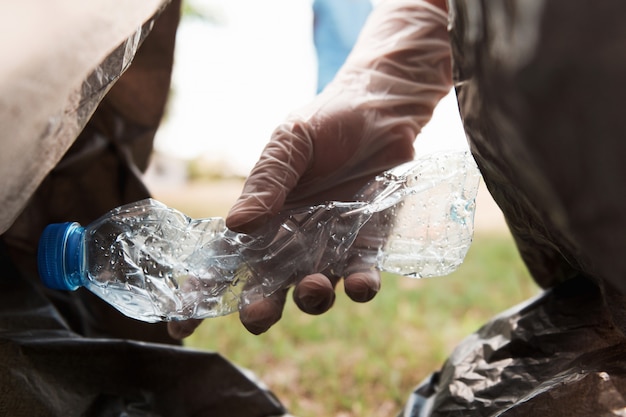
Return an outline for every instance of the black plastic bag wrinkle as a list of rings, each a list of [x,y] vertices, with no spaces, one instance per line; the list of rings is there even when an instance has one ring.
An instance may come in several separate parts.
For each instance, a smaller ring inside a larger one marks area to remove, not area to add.
[[[31,389],[32,399],[46,409],[50,415],[69,416],[89,413],[95,416],[109,415],[114,411],[123,415],[134,410],[161,416],[274,416],[283,415],[285,410],[271,394],[260,389],[256,381],[249,378],[218,354],[138,342],[115,340],[91,340],[60,334],[55,338],[45,333],[41,338],[30,336],[12,339],[12,350],[17,350],[21,358],[27,358],[27,363],[20,372],[17,365],[11,368],[11,374],[15,378],[11,385],[18,384],[22,396],[26,388]],[[29,387],[19,383],[29,379]]]
[[[455,82],[460,111],[471,149],[489,190],[502,210],[524,261],[535,281],[547,291],[536,299],[499,315],[461,343],[442,368],[417,388],[404,411],[405,416],[615,416],[626,414],[626,256],[626,193],[623,188],[626,183],[626,118],[623,113],[626,94],[626,27],[626,3],[620,0],[570,2],[563,0],[451,0],[450,28]]]
[[[496,317],[477,332],[461,342],[439,372],[433,375],[416,389],[407,405],[404,416],[573,416],[620,416],[626,409],[626,344],[620,332],[613,326],[598,289],[584,278],[575,278],[539,296]]]
[[[509,1],[505,2],[482,1],[454,2],[455,26],[452,33],[459,104],[472,150],[490,189],[503,210],[524,255],[537,258],[540,252],[544,262],[527,262],[536,280],[546,288],[575,274],[570,270],[580,270],[623,291],[626,287],[626,259],[621,255],[626,247],[626,237],[613,231],[626,228],[626,193],[620,191],[626,177],[623,157],[626,153],[626,121],[623,116],[623,97],[626,93],[626,56],[623,52],[626,41],[626,28],[621,21],[626,7],[620,0],[610,0],[600,3],[584,0],[575,4],[560,0],[538,2]],[[534,32],[534,36],[525,36],[536,48],[520,52],[515,35]],[[529,3],[539,14],[526,13]]]

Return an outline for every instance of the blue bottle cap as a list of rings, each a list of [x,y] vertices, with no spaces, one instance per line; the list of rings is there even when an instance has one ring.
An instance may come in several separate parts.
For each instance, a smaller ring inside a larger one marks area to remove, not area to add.
[[[82,239],[85,229],[75,222],[61,223],[51,224],[46,227],[40,237],[37,256],[39,273],[43,284],[49,288],[64,290],[74,290],[80,287],[80,271],[82,255]]]

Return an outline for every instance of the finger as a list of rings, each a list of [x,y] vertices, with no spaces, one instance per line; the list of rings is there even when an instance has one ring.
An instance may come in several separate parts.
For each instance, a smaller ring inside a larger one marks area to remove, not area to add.
[[[241,195],[231,209],[226,219],[227,227],[238,232],[250,233],[266,222],[270,218],[277,214],[283,206],[287,195],[296,185],[309,163],[312,153],[312,144],[309,136],[298,123],[286,123],[275,130],[270,141],[264,150],[259,160],[248,177]]]
[[[371,300],[379,292],[381,285],[380,273],[376,270],[370,269],[371,270],[353,273],[347,276],[344,280],[344,286],[346,294],[354,301],[359,302],[366,302]]]
[[[294,290],[293,297],[295,303],[302,311],[309,314],[318,315],[328,311],[334,303],[335,299],[335,294],[334,287],[337,280],[332,280],[320,273],[316,273],[305,277],[297,284]]]
[[[384,212],[374,214],[361,229],[347,256],[346,266],[344,270],[344,286],[346,294],[355,302],[368,302],[379,292],[381,285],[380,272],[376,269],[380,250],[383,246],[391,217]]]
[[[178,321],[174,321],[168,322],[167,327],[168,332],[171,337],[177,340],[181,340],[191,335],[200,324],[203,321],[200,319],[188,319],[190,320]]]
[[[270,296],[266,297],[261,295],[254,299],[250,299],[244,304],[239,311],[240,320],[246,329],[253,334],[258,335],[267,331],[273,325],[280,320],[285,303],[288,289],[278,291]]]

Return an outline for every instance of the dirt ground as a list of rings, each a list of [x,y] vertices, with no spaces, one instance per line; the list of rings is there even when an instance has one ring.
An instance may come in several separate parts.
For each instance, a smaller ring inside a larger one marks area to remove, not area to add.
[[[153,196],[164,203],[180,210],[192,218],[202,218],[214,216],[224,217],[241,192],[243,183],[239,180],[224,180],[209,182],[193,183],[183,186],[166,186],[155,184],[148,184]],[[502,213],[491,197],[484,184],[481,182],[476,202],[475,227],[475,233],[509,233]]]

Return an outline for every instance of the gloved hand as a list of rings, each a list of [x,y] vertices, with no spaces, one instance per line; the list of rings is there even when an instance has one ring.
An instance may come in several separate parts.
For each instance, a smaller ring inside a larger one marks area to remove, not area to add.
[[[353,51],[333,81],[307,106],[293,113],[273,133],[259,160],[247,179],[241,196],[231,209],[226,221],[228,228],[249,234],[283,209],[322,203],[330,200],[349,201],[363,185],[384,170],[413,159],[413,142],[423,126],[430,120],[434,107],[452,86],[450,55],[446,12],[424,0],[389,0],[376,7],[369,18]],[[331,307],[335,298],[334,287],[340,277],[318,272],[302,278],[294,289],[294,301],[304,312],[320,315]],[[260,334],[280,319],[288,290],[284,290],[267,297],[260,296],[240,309],[240,320],[251,333]],[[369,301],[379,291],[380,279],[378,272],[371,270],[362,271],[355,265],[347,265],[344,280],[345,291],[354,301]],[[195,328],[194,324],[171,324],[172,335],[184,336]]]

